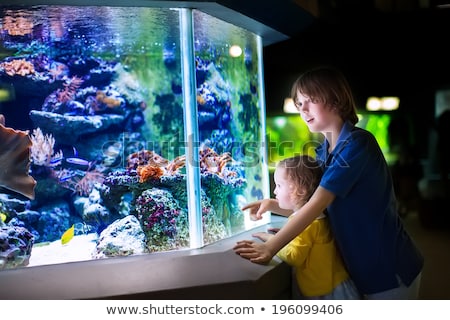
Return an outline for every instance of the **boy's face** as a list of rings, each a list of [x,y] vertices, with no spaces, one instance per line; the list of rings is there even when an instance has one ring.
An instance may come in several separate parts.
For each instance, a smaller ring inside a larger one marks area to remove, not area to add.
[[[311,132],[324,132],[329,131],[328,128],[330,124],[335,123],[335,118],[338,117],[337,112],[333,112],[324,104],[320,102],[314,100],[309,97],[305,96],[298,92],[295,101],[296,108],[299,112],[302,119],[306,124]]]
[[[284,168],[277,167],[275,170],[274,177],[275,186],[274,193],[278,202],[280,208],[284,209],[288,209],[295,210],[295,203],[293,197],[293,193],[294,187],[291,181],[289,181]]]

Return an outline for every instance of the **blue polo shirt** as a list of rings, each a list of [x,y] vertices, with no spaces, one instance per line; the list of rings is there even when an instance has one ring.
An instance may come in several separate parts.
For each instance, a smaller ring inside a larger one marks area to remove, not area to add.
[[[324,188],[335,194],[336,198],[328,208],[329,220],[344,261],[353,280],[362,294],[370,294],[380,292],[398,287],[397,274],[408,287],[423,268],[424,259],[407,233],[397,212],[397,206],[390,171],[382,152],[374,136],[369,132],[346,122],[339,136],[336,148],[329,154],[326,139],[316,150],[316,156],[324,167],[324,174],[320,184]]]

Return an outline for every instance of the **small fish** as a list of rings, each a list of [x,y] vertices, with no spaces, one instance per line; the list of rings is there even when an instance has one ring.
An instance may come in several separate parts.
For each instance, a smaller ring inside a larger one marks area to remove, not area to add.
[[[55,167],[56,166],[61,165],[62,161],[64,158],[61,152],[61,154],[56,157],[51,159],[50,164],[51,167]]]
[[[74,172],[69,172],[71,173],[68,173],[59,177],[59,182],[64,182],[69,180],[78,174]]]
[[[7,218],[7,215],[3,213],[0,213],[0,218],[1,222],[5,222]]]
[[[74,223],[70,228],[65,231],[61,237],[61,244],[64,245],[71,241],[73,239],[74,235],[74,230],[75,228]]]
[[[86,166],[90,167],[91,163],[90,161],[80,158],[79,157],[77,149],[74,146],[73,149],[73,157],[67,158],[65,159],[67,163],[68,163],[81,166]]]
[[[79,158],[72,157],[70,158],[66,158],[66,162],[69,163],[82,166],[89,166],[90,164],[91,163],[87,160]]]

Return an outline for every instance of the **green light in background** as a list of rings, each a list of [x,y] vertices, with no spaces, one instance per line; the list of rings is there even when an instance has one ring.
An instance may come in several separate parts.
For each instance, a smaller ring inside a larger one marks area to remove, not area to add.
[[[9,101],[11,97],[10,91],[6,89],[0,88],[0,102]]]
[[[315,149],[318,141],[321,141],[321,135],[310,133],[309,129],[299,115],[292,115],[290,116],[281,116],[267,117],[266,122],[266,126],[268,146],[268,159],[269,169],[273,169],[276,164],[282,159],[293,156],[297,154],[307,154],[315,157]]]
[[[3,102],[10,101],[15,99],[15,92],[13,87],[12,86],[8,86],[4,84],[0,84],[0,103]]]
[[[308,128],[299,115],[293,116],[281,116],[267,117],[266,124],[268,147],[268,158],[269,169],[272,169],[277,162],[284,158],[290,157],[296,154],[307,154],[315,157],[315,148],[322,140],[322,136],[316,132],[316,134],[310,133]],[[365,114],[358,114],[359,119],[358,126],[367,130],[374,135],[388,163],[394,160],[394,156],[390,151],[388,131],[392,116],[387,113],[374,114],[376,113],[367,113]]]
[[[385,113],[379,114],[371,114],[367,113],[369,114],[358,115],[360,120],[357,125],[367,130],[372,133],[375,137],[388,163],[392,162],[391,161],[393,156],[390,152],[389,139],[389,134],[388,129],[392,118],[390,114]]]

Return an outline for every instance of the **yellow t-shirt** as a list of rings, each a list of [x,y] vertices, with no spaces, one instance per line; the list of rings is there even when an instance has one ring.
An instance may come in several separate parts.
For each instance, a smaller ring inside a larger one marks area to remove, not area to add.
[[[349,277],[335,243],[327,217],[316,219],[300,234],[277,253],[278,257],[285,262],[295,268],[296,279],[300,290],[305,297],[320,296],[331,293],[333,289]]]

